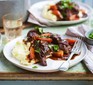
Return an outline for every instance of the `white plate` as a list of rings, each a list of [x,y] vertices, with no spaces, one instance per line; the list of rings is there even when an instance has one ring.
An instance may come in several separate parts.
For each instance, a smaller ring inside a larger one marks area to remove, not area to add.
[[[79,6],[81,8],[85,10],[86,10],[86,11],[88,15],[88,16],[84,18],[80,18],[79,20],[69,21],[54,21],[56,22],[43,18],[42,16],[42,12],[43,8],[45,5],[58,2],[60,0],[50,0],[52,1],[48,0],[50,1],[42,1],[35,4],[30,7],[29,12],[33,14],[32,15],[36,16],[34,17],[37,18],[38,21],[51,25],[54,25],[52,24],[57,25],[62,25],[73,24],[82,22],[88,19],[89,17],[90,14],[91,16],[92,8],[85,4],[80,2],[76,2]]]
[[[6,58],[8,60],[15,65],[19,67],[30,71],[39,72],[54,72],[58,71],[58,67],[60,66],[62,62],[65,62],[63,60],[57,61],[59,60],[55,60],[47,59],[47,66],[42,66],[38,64],[36,64],[28,66],[22,65],[18,60],[13,57],[11,52],[13,48],[17,41],[19,41],[23,39],[24,37],[23,36],[18,38],[17,38],[14,40],[10,42],[5,46],[3,51]],[[86,47],[84,43],[82,46],[82,50],[80,55],[75,57],[75,59],[71,60],[70,61],[70,67],[74,66],[75,65],[84,59],[84,56],[86,52]],[[39,68],[33,68],[33,66],[37,66]]]

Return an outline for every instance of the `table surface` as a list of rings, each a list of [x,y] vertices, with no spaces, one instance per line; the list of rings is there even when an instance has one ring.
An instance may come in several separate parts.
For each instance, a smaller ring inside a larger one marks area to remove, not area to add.
[[[22,69],[17,67],[11,63],[4,57],[3,52],[2,51],[0,54],[0,80],[93,80],[93,75],[92,75],[84,64],[83,61],[71,68],[66,72],[60,72],[62,71],[51,73],[39,73],[28,71]],[[70,26],[60,26],[56,27],[50,27],[44,28],[44,31],[52,32],[60,34],[63,34],[67,31],[65,30]],[[31,27],[27,27],[27,28],[23,30],[22,35],[27,34],[27,32],[33,28],[32,25]],[[3,42],[2,47],[4,47],[5,45],[5,37],[3,34]],[[87,22],[82,23],[84,24],[88,24],[88,20]],[[74,26],[79,25],[81,24],[77,24]],[[2,50],[4,48],[0,49]]]

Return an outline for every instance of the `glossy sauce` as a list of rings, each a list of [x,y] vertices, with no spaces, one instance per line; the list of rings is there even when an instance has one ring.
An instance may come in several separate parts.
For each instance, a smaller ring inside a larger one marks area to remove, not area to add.
[[[51,58],[53,60],[67,60],[68,58],[69,57],[65,56],[61,58],[54,56],[52,56],[48,58]],[[72,60],[76,58],[76,57],[80,55],[81,54],[74,54],[72,58],[70,59]]]

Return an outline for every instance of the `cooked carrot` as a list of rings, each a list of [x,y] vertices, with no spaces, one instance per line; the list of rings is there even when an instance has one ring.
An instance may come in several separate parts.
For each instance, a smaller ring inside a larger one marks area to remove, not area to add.
[[[30,59],[34,59],[35,57],[35,51],[33,47],[31,47],[30,50]]]
[[[73,15],[69,17],[70,22],[72,20],[78,20],[80,18],[76,15]]]
[[[52,13],[57,16],[57,17],[62,19],[63,17],[59,11],[57,10],[53,10]]]
[[[50,10],[57,10],[57,6],[56,5],[52,5],[51,7],[50,5]]]
[[[59,52],[55,52],[54,51],[53,56],[56,57],[62,58],[64,54],[64,51],[62,50],[57,51]]]
[[[68,44],[75,45],[73,44],[77,41],[76,40],[72,39],[65,39],[70,43]]]
[[[49,33],[44,33],[46,34],[42,34],[41,36],[45,36],[46,37],[52,35]]]
[[[38,37],[35,39],[39,40],[44,41],[51,43],[52,41],[52,39],[50,38],[42,38]]]

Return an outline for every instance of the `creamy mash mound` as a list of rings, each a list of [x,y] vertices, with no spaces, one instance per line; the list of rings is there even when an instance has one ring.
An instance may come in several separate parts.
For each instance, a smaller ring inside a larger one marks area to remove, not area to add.
[[[43,13],[42,11],[42,16],[47,19],[54,21],[57,21],[57,17],[53,14],[51,10],[49,10],[49,9],[51,5],[49,4],[45,6],[44,5]]]
[[[20,41],[16,42],[16,43],[12,51],[12,53],[13,57],[14,57],[22,63],[20,64],[29,65],[30,64],[27,59],[27,55],[30,53],[29,50],[29,44],[27,45],[25,45],[23,41]]]

